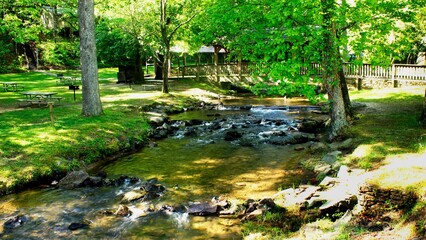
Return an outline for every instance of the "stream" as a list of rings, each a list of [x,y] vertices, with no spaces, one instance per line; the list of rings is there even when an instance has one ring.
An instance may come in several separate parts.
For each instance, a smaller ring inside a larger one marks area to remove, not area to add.
[[[308,182],[313,175],[302,168],[299,161],[310,157],[309,146],[315,139],[315,134],[298,132],[298,124],[306,118],[318,118],[324,116],[313,112],[319,110],[299,101],[270,100],[264,99],[254,101],[230,100],[213,109],[198,111],[191,111],[171,116],[171,121],[161,127],[168,130],[169,134],[167,138],[158,140],[136,153],[95,169],[91,174],[101,171],[106,173],[109,179],[118,179],[122,176],[128,176],[133,178],[122,178],[119,184],[114,184],[98,187],[84,187],[67,190],[50,186],[27,190],[16,194],[7,195],[0,198],[0,238],[5,239],[241,239],[241,221],[236,217],[200,216],[189,215],[184,209],[191,203],[208,201],[220,197],[239,202],[249,199],[259,199],[272,196],[279,190]],[[126,204],[132,213],[128,216],[117,216],[113,214],[101,214],[110,211],[114,212],[120,206],[120,198],[124,193],[140,187],[142,183],[134,178],[144,181],[151,180],[163,185],[166,190],[157,197],[149,200],[135,201]],[[74,230],[70,230],[71,223],[85,223],[84,227]],[[5,222],[15,216],[16,224],[11,227]],[[163,210],[170,206],[180,211]]]

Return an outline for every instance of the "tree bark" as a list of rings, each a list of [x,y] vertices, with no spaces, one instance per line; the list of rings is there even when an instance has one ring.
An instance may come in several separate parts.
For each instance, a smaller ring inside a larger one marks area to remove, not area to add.
[[[155,73],[155,79],[158,80],[162,80],[163,78],[163,67],[162,65],[164,61],[164,55],[157,53],[157,57],[154,63]]]
[[[342,66],[339,70],[339,76],[341,87],[342,95],[344,103],[345,108],[346,116],[348,119],[352,119],[353,117],[353,112],[351,102],[347,85],[347,83],[343,70]]]
[[[162,67],[163,75],[163,81],[162,92],[165,93],[169,93],[169,86],[168,82],[169,78],[169,66],[170,56],[169,47],[166,47],[166,51],[163,63],[163,69]]]
[[[321,0],[323,13],[323,37],[324,41],[323,48],[323,79],[325,83],[330,103],[330,114],[331,122],[329,140],[333,140],[339,136],[348,126],[348,122],[346,118],[346,113],[339,73],[340,68],[342,63],[341,62],[338,46],[336,42],[337,39],[335,23],[333,19],[335,10],[334,0]]]
[[[420,121],[423,126],[426,126],[426,88],[425,91],[425,95],[424,99],[422,112],[421,114]]]
[[[162,73],[163,81],[162,92],[165,93],[169,93],[168,79],[169,71],[169,62],[171,57],[170,54],[170,47],[171,37],[173,36],[168,36],[168,34],[167,29],[168,29],[167,25],[169,24],[167,16],[167,7],[168,1],[166,0],[161,0],[160,3],[160,28],[162,40],[164,44],[164,49],[165,53],[164,55],[164,59],[162,62]]]
[[[135,72],[134,81],[136,83],[143,83],[145,82],[143,69],[141,55],[141,46],[137,46],[138,48],[136,55],[135,63],[135,67],[134,72]]]
[[[98,78],[98,71],[96,51],[95,32],[94,9],[94,0],[78,0],[78,12],[80,40],[80,56],[82,77],[82,114],[85,116],[94,116],[101,115],[103,112],[100,97]]]

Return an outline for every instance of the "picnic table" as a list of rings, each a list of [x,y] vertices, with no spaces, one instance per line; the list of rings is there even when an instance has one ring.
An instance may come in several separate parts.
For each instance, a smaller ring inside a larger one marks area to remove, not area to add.
[[[49,100],[50,101],[57,100],[59,103],[62,98],[63,97],[53,97],[58,93],[54,92],[44,92],[32,91],[29,91],[25,92],[21,92],[21,94],[25,96],[25,99],[18,99],[18,103],[21,107],[21,103],[33,105],[36,104],[39,106],[43,105],[47,105]]]
[[[81,82],[81,79],[78,78],[73,76],[66,76],[58,75],[58,81],[56,83],[59,85],[76,85],[77,82]]]
[[[5,91],[18,91],[18,88],[21,88],[23,91],[24,87],[22,86],[18,84],[20,83],[14,82],[2,82],[4,92]]]

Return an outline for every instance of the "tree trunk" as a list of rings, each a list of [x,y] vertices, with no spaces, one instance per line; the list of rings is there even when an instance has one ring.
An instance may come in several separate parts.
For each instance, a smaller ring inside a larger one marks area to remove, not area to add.
[[[168,1],[166,0],[161,0],[160,3],[160,28],[162,40],[164,44],[164,48],[165,52],[164,58],[162,62],[162,67],[163,83],[162,92],[165,93],[169,93],[168,85],[169,63],[171,57],[170,54],[170,45],[172,36],[168,36],[168,25],[167,8]]]
[[[78,0],[78,15],[80,31],[80,55],[82,79],[82,114],[85,116],[95,116],[100,115],[103,113],[99,90],[98,77],[98,71],[96,51],[94,12],[94,0]]]
[[[347,128],[348,124],[346,117],[345,105],[344,102],[341,83],[339,75],[339,71],[341,66],[341,61],[339,52],[336,41],[337,39],[335,23],[333,19],[335,10],[334,0],[322,0],[323,20],[323,26],[324,30],[323,35],[323,79],[325,82],[331,109],[330,108],[331,127],[329,136],[329,140],[333,140],[337,137]]]
[[[38,65],[38,57],[36,43],[32,41],[29,41],[29,42],[23,45],[25,56],[27,62],[27,66],[28,70],[33,70],[37,69]]]
[[[164,55],[157,53],[157,57],[154,63],[155,79],[158,80],[162,80],[163,78],[163,65],[162,67],[164,60]]]
[[[353,117],[353,112],[351,102],[347,85],[347,83],[343,70],[342,66],[339,70],[339,75],[341,87],[342,94],[345,108],[346,115],[348,119],[352,119]]]
[[[426,88],[425,91],[425,95],[424,99],[422,112],[421,114],[420,121],[423,126],[426,126]]]
[[[169,78],[169,68],[170,54],[169,47],[166,47],[166,52],[164,57],[163,66],[162,71],[163,69],[163,81],[162,92],[165,93],[169,93],[169,86],[168,82]]]
[[[142,46],[138,46],[138,49],[136,53],[135,66],[134,73],[135,71],[134,82],[137,83],[143,83],[145,82],[143,70],[141,55],[140,51],[141,47]]]

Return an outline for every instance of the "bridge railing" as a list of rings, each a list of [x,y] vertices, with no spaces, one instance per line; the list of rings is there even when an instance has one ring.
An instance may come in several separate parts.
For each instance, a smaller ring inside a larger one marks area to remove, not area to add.
[[[426,65],[402,64],[395,64],[386,67],[376,66],[369,64],[357,65],[350,63],[343,63],[343,69],[344,73],[347,78],[378,79],[380,79],[414,81],[426,81]],[[180,76],[212,76],[216,75],[223,76],[228,76],[249,75],[253,73],[253,69],[257,66],[247,63],[236,64],[238,63],[231,63],[227,64],[210,65],[202,65],[180,66],[177,70],[175,67],[174,72],[178,71]],[[301,69],[299,74],[305,74],[309,71],[309,72],[321,77],[321,64],[312,63],[309,69]]]

